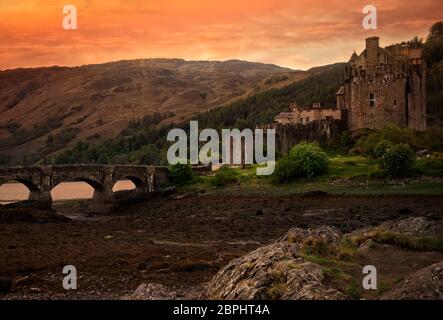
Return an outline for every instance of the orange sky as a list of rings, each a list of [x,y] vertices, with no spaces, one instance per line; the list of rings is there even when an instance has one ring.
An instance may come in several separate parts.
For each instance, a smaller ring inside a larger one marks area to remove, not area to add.
[[[382,45],[409,39],[416,35],[424,37],[434,21],[443,20],[443,0],[391,0],[387,1],[333,0],[128,0],[0,0],[0,69],[56,65],[70,66],[126,59],[163,57],[168,58],[183,58],[189,60],[219,60],[238,59],[270,63],[297,69],[304,69],[314,66],[347,60],[354,49],[362,50],[365,36],[380,35]],[[364,30],[360,24],[363,18],[362,9],[367,4],[375,4],[378,10],[379,30],[373,31]],[[67,4],[76,5],[78,12],[78,30],[65,31],[62,27],[62,7]]]

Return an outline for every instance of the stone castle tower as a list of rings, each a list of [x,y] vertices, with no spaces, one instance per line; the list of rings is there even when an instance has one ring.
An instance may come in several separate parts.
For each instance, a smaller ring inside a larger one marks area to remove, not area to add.
[[[425,65],[422,54],[422,49],[411,48],[407,45],[394,45],[384,48],[379,48],[379,37],[366,38],[366,48],[359,56],[354,52],[345,69],[344,85],[337,93],[337,109],[347,109],[347,120],[349,131],[365,128],[378,129],[390,124],[395,124],[401,127],[407,127],[417,130],[426,130],[426,98],[425,75]]]

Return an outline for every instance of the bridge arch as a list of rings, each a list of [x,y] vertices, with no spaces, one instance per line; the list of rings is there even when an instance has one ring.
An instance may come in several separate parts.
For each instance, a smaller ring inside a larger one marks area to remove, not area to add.
[[[54,176],[52,182],[52,190],[60,184],[70,182],[84,182],[90,186],[95,190],[102,191],[106,188],[102,183],[96,180],[91,178],[78,176],[79,177],[60,177]]]
[[[138,197],[142,197],[146,196],[149,192],[149,185],[142,178],[132,175],[128,175],[126,176],[121,174],[117,176],[119,178],[115,177],[114,180],[115,181],[113,187],[114,192],[117,192],[127,190],[134,190],[135,188],[135,196]],[[115,190],[118,183],[124,181],[130,181],[133,186],[133,188],[129,188],[119,189]]]
[[[10,182],[16,182],[20,183],[26,187],[29,192],[27,200],[43,200],[50,203],[51,201],[50,195],[45,192],[42,187],[40,181],[33,176],[15,175],[0,176],[0,185]]]

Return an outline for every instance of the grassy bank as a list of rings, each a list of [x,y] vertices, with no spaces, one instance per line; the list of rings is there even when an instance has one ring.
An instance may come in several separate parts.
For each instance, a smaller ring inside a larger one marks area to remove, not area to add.
[[[418,159],[413,170],[409,176],[395,179],[383,176],[376,160],[361,156],[334,156],[329,159],[329,167],[327,173],[319,177],[311,179],[300,179],[286,184],[273,184],[269,177],[256,175],[257,165],[249,166],[245,169],[237,168],[225,168],[221,171],[210,176],[202,177],[195,177],[193,181],[181,188],[185,190],[191,190],[227,193],[243,193],[258,194],[262,193],[278,195],[283,195],[295,193],[302,193],[318,190],[333,194],[348,195],[443,195],[443,172],[439,167],[441,163],[436,164],[438,160],[426,158]]]

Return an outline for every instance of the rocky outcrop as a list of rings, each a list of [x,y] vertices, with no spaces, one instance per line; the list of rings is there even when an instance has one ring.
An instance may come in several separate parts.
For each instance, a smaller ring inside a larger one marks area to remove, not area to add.
[[[241,300],[254,299],[344,299],[345,295],[334,289],[326,287],[323,283],[324,277],[322,271],[322,267],[314,263],[307,262],[300,256],[300,249],[304,241],[325,241],[332,245],[336,244],[339,238],[337,230],[327,227],[321,227],[317,229],[309,230],[294,228],[275,243],[258,249],[238,259],[233,260],[216,275],[208,285],[204,294],[205,298],[222,299],[237,299]]]
[[[337,229],[327,226],[321,226],[314,229],[305,229],[297,227],[291,228],[287,233],[277,240],[277,242],[284,242],[296,245],[300,245],[310,239],[313,240],[321,240],[326,242],[330,245],[336,247],[340,245],[341,239],[341,232]]]
[[[414,299],[425,300],[443,300],[443,261],[419,270],[402,281],[395,286],[387,293],[383,295],[382,299],[387,300],[410,300]]]
[[[313,229],[293,228],[275,242],[232,261],[226,266],[210,281],[205,290],[203,297],[213,299],[243,300],[256,299],[272,299],[293,300],[302,299],[317,300],[342,299],[351,298],[351,293],[345,294],[349,288],[335,286],[325,277],[330,269],[309,261],[318,261],[323,258],[333,261],[338,266],[352,255],[361,257],[366,254],[370,254],[370,250],[376,245],[373,239],[380,231],[384,231],[417,237],[439,238],[442,234],[440,221],[435,221],[420,217],[416,217],[384,223],[380,226],[358,230],[350,234],[342,235],[337,229],[327,226],[323,226]],[[443,299],[443,261],[415,272],[382,296],[383,299]],[[353,277],[345,272],[338,270],[337,274],[341,274],[341,281],[356,281]],[[360,268],[359,263],[354,260],[356,268]]]
[[[380,227],[381,229],[393,232],[412,235],[416,236],[435,237],[439,237],[443,236],[443,223],[440,221],[429,220],[424,217],[412,217],[396,221],[391,221],[383,223]]]

